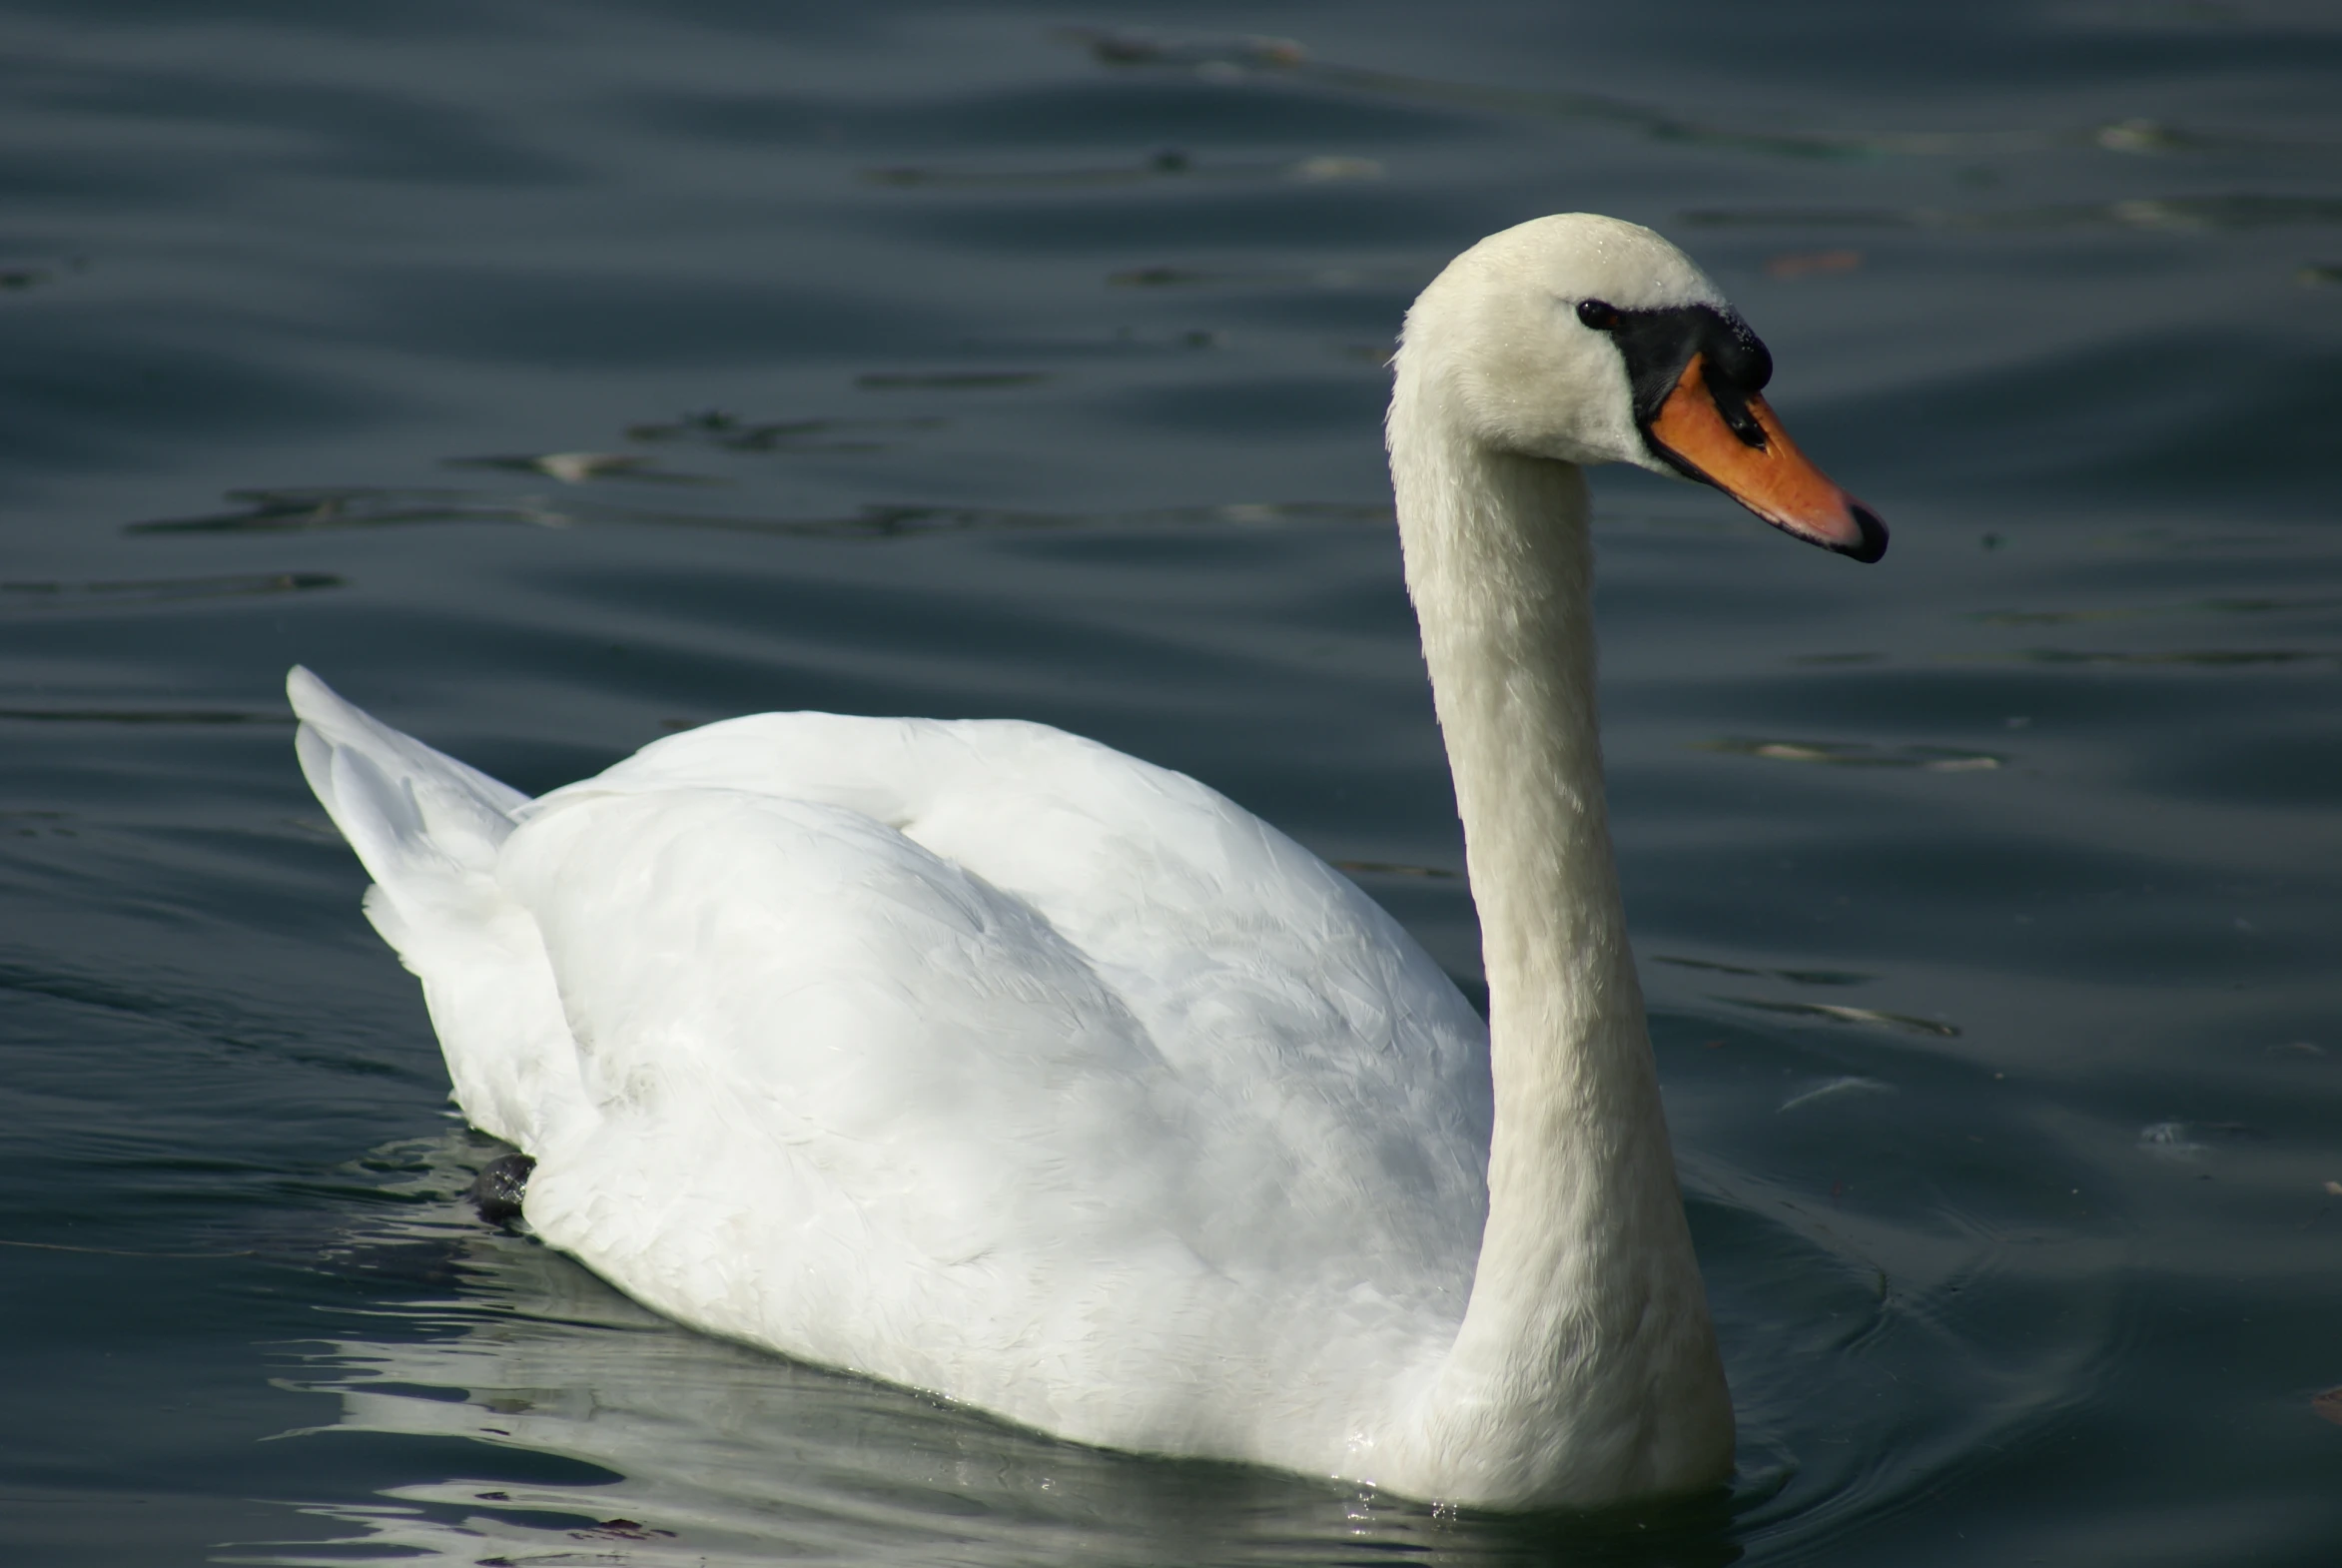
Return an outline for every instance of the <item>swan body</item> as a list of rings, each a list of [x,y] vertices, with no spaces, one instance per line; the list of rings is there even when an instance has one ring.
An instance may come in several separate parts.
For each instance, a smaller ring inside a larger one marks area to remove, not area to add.
[[[1711,478],[1792,532],[1874,559],[1884,532],[1807,465],[1749,478],[1721,428],[1768,463],[1795,455],[1749,385],[1752,338],[1696,267],[1648,230],[1578,214],[1510,229],[1459,257],[1410,312],[1388,426],[1406,562],[1454,774],[1486,949],[1490,1025],[1389,916],[1306,850],[1196,781],[1038,724],[770,714],[667,737],[600,775],[532,800],[369,718],[302,669],[290,677],[304,773],[373,876],[367,913],[421,981],[459,1103],[471,1122],[534,1156],[524,1212],[538,1235],[688,1325],[958,1399],[1072,1439],[1135,1451],[1247,1460],[1483,1507],[1589,1505],[1716,1484],[1731,1471],[1732,1412],[1682,1211],[1607,841],[1594,717],[1584,462],[1622,459]]]

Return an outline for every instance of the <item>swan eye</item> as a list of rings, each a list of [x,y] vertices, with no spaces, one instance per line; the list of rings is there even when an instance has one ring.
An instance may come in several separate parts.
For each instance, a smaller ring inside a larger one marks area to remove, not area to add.
[[[1595,331],[1610,331],[1619,324],[1620,314],[1617,309],[1604,302],[1589,299],[1579,303],[1575,312],[1582,324]]]

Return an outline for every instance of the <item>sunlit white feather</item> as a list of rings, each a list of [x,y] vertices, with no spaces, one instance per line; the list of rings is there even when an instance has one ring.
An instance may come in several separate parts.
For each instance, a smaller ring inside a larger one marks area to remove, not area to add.
[[[1244,1459],[1493,1507],[1594,1503],[1715,1484],[1730,1472],[1733,1419],[1675,1178],[1609,847],[1595,722],[1586,490],[1576,462],[1654,460],[1637,432],[1616,348],[1573,315],[1588,296],[1631,310],[1720,300],[1676,250],[1635,225],[1575,214],[1497,234],[1456,260],[1410,312],[1388,425],[1401,537],[1450,758],[1485,939],[1492,1031],[1391,919],[1305,850],[1197,782],[1036,724],[764,715],[694,730],[534,802],[377,723],[296,670],[304,771],[376,879],[368,913],[420,978],[465,1115],[537,1157],[525,1210],[538,1232],[654,1307],[706,1329],[964,1400],[1066,1436],[1136,1450]]]
[[[664,1311],[709,1330],[959,1397],[1071,1436],[1135,1449],[1279,1458],[1307,1451],[1328,1472],[1445,1348],[1462,1313],[1483,1214],[1488,1086],[1481,1023],[1423,951],[1353,885],[1281,834],[1195,781],[1040,725],[763,714],[673,736],[594,778],[531,801],[376,723],[297,671],[304,767],[378,882],[369,910],[423,983],[467,1115],[537,1156],[526,1210],[538,1232]]]

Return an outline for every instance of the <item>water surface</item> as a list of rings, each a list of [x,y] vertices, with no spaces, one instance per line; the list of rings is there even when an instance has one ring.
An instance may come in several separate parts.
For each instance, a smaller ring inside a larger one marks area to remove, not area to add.
[[[23,1563],[628,1562],[2329,1563],[2342,1540],[2342,1050],[2333,973],[2342,583],[2331,461],[2342,317],[2342,28],[2317,5],[2104,0],[1944,8],[1133,7],[112,4],[14,4],[0,115],[0,1272],[12,1416],[0,1438],[0,1534]],[[533,792],[682,726],[758,708],[1035,717],[1198,775],[1349,868],[1472,991],[1479,961],[1450,799],[1398,571],[1377,433],[1389,342],[1408,298],[1463,244],[1530,215],[1574,208],[1651,222],[1694,251],[1774,348],[1776,405],[1804,445],[1894,524],[1894,553],[1871,570],[1791,544],[1711,493],[1637,474],[1598,475],[1608,748],[1621,857],[1679,1156],[1743,1422],[1742,1472],[1729,1500],[1600,1520],[1474,1518],[1260,1471],[1110,1456],[677,1330],[542,1248],[482,1227],[455,1195],[493,1147],[456,1124],[417,994],[356,911],[363,877],[299,781],[280,680],[298,658],[388,719]]]

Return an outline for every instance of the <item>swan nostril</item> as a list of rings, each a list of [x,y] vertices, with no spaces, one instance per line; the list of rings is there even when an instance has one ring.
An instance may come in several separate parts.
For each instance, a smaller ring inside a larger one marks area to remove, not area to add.
[[[1759,450],[1769,449],[1769,439],[1761,421],[1751,409],[1745,399],[1738,396],[1717,395],[1716,399],[1718,410],[1727,425],[1744,445]]]

